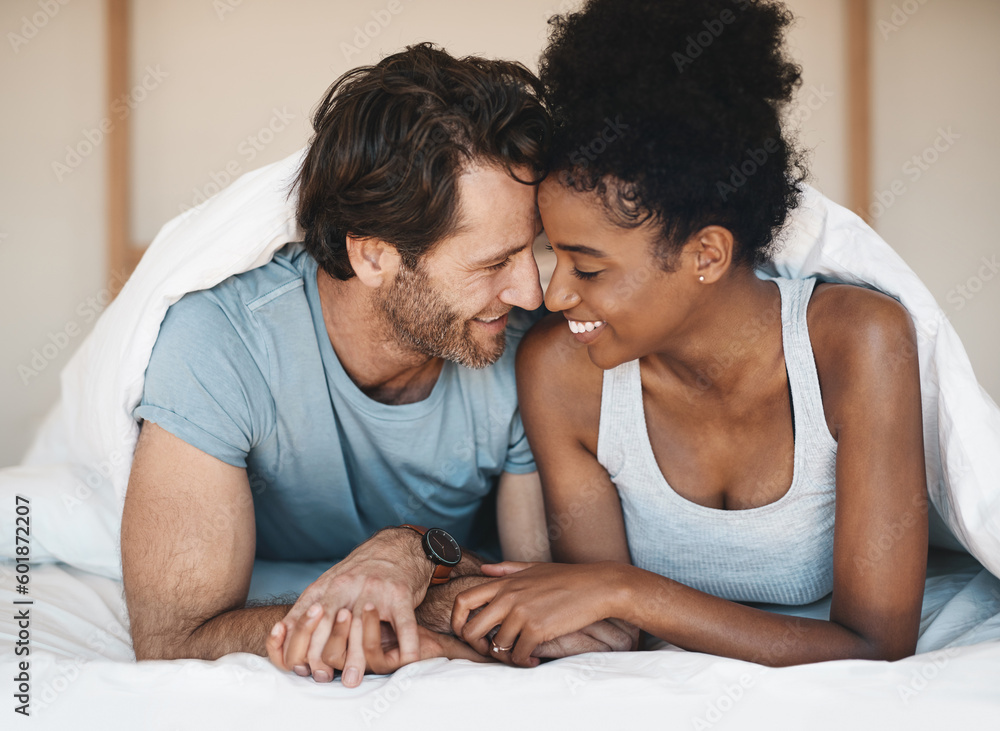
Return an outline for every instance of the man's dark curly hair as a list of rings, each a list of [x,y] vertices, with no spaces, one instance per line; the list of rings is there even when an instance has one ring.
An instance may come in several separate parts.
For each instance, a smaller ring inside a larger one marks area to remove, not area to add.
[[[596,191],[603,199],[611,219],[623,227],[634,227],[649,219],[655,221],[664,235],[659,248],[663,269],[671,270],[678,249],[698,230],[710,224],[730,229],[736,240],[735,262],[755,266],[767,260],[775,237],[799,198],[799,186],[805,174],[802,158],[781,128],[781,114],[801,80],[801,69],[786,57],[781,36],[793,17],[781,3],[765,0],[588,0],[580,12],[551,18],[550,44],[542,58],[540,75],[555,128],[548,166],[577,191]]]
[[[330,275],[344,281],[354,276],[346,248],[346,236],[379,238],[395,246],[406,266],[415,269],[420,257],[437,242],[454,231],[459,223],[458,178],[471,162],[503,165],[518,181],[534,185],[545,173],[544,162],[551,129],[549,118],[541,102],[541,88],[536,77],[521,64],[470,57],[459,59],[426,42],[387,57],[374,66],[357,68],[343,75],[330,88],[313,116],[315,134],[298,177],[298,221],[305,233],[305,248]],[[521,180],[511,169],[524,165],[532,171],[532,180]]]

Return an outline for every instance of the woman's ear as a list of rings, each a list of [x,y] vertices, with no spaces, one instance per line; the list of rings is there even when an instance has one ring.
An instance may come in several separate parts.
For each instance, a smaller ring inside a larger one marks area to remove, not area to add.
[[[684,249],[688,256],[688,268],[697,284],[708,284],[719,280],[732,266],[735,242],[732,233],[722,226],[712,225],[699,230],[688,242]]]
[[[359,280],[368,287],[376,288],[394,280],[400,264],[400,257],[395,247],[380,239],[368,237],[360,238],[348,235],[346,241],[349,260],[354,271]]]

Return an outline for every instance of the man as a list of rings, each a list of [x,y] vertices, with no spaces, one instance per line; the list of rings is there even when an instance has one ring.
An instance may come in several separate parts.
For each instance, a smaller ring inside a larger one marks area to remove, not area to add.
[[[168,311],[154,348],[136,417],[144,420],[125,501],[122,529],[123,575],[136,659],[192,657],[212,659],[237,650],[269,655],[276,665],[327,683],[341,667],[345,685],[356,686],[366,668],[362,623],[367,606],[395,630],[400,665],[434,653],[467,657],[468,647],[418,628],[414,608],[421,605],[423,623],[446,629],[454,595],[478,581],[475,558],[466,555],[452,572],[458,578],[427,590],[437,566],[426,555],[420,530],[382,527],[408,523],[443,528],[462,544],[474,539],[473,519],[496,484],[504,558],[546,560],[540,482],[517,413],[512,353],[530,319],[522,313],[540,307],[542,297],[531,247],[540,229],[534,198],[549,128],[534,76],[518,64],[452,57],[424,44],[343,76],[329,91],[313,118],[316,133],[298,179],[298,216],[306,240],[283,248],[269,264],[183,298]],[[290,606],[245,606],[255,558],[337,562]]]

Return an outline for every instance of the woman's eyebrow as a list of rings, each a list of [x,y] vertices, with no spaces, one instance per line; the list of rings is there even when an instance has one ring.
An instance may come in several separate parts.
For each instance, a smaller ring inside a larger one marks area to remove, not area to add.
[[[602,259],[607,257],[607,254],[601,251],[585,245],[557,243],[553,243],[552,246],[562,251],[581,254]]]

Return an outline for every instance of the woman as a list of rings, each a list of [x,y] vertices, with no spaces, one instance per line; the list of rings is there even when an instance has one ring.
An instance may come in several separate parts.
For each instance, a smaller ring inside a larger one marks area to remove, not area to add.
[[[553,315],[530,332],[518,355],[519,404],[543,480],[554,556],[564,564],[498,564],[484,570],[503,579],[464,592],[457,600],[452,627],[480,652],[522,666],[535,665],[535,646],[604,618],[618,618],[682,648],[777,666],[845,658],[899,659],[915,651],[926,567],[926,494],[915,334],[907,312],[888,296],[852,286],[756,277],[797,198],[802,166],[779,120],[800,76],[782,51],[782,32],[792,19],[780,3],[748,0],[590,0],[580,13],[556,19],[553,41],[542,60],[542,77],[557,126],[552,172],[539,189],[539,209],[558,262],[545,299]],[[748,603],[806,604],[833,592],[829,621],[796,619],[744,605]]]

